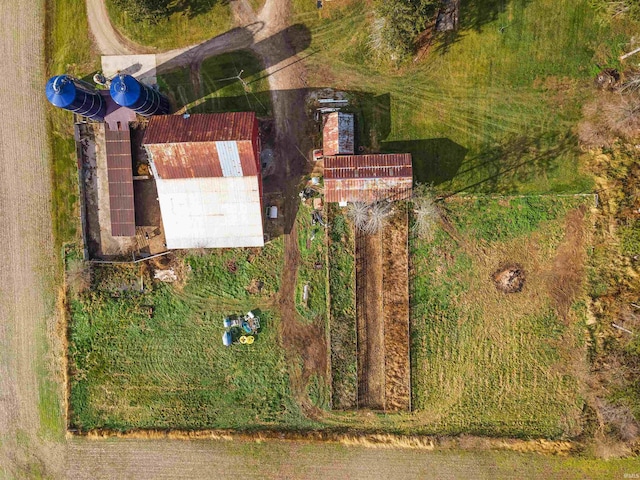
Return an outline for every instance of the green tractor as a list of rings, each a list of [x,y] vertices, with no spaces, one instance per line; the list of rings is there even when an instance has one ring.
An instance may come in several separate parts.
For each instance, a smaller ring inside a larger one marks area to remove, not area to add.
[[[223,324],[225,328],[225,331],[222,335],[222,341],[225,346],[230,346],[237,343],[249,345],[253,344],[256,336],[260,328],[260,318],[256,316],[251,311],[244,315],[232,315],[224,318]]]

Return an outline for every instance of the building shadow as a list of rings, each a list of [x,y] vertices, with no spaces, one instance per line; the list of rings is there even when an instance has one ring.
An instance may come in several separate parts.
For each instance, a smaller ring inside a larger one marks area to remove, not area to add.
[[[411,153],[412,157],[414,182],[436,186],[451,180],[455,178],[467,154],[467,149],[447,138],[434,138],[436,139],[414,140],[383,142],[381,150],[384,153]]]

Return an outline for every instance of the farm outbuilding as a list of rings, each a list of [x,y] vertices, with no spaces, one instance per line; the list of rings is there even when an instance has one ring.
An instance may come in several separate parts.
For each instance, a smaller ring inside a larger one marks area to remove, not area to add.
[[[354,114],[338,112],[333,112],[325,116],[324,120],[323,135],[323,154],[328,156],[339,155],[354,155]]]
[[[361,202],[370,203],[383,200],[406,200],[411,197],[413,181],[412,164],[411,154],[372,154],[368,155],[355,155],[325,156],[324,163],[324,185],[325,201],[341,203],[354,202]]]
[[[253,112],[155,116],[150,119],[143,141],[156,182],[161,213],[165,231],[167,248],[172,249],[201,248],[253,247],[264,246],[263,224],[262,183],[260,165],[260,145],[257,119]]]

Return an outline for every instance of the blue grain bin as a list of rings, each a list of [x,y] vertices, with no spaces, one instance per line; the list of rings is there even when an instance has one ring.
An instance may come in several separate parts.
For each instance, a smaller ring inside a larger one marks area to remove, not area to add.
[[[119,105],[130,109],[141,115],[146,116],[165,114],[170,113],[170,107],[168,99],[155,90],[141,83],[133,77],[129,75],[120,74],[112,80],[110,88],[110,93],[113,100]]]
[[[50,78],[46,85],[46,96],[50,103],[57,107],[62,108],[92,119],[100,121],[104,120],[106,109],[106,103],[100,94],[96,91],[89,88],[76,79],[67,75],[60,75]]]

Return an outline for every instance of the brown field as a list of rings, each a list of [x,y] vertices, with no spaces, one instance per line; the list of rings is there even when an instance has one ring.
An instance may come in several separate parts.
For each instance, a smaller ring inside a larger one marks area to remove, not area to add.
[[[410,377],[409,354],[409,309],[408,258],[407,250],[408,238],[408,222],[406,209],[395,215],[390,221],[390,226],[383,231],[383,256],[385,260],[383,267],[383,304],[385,336],[385,350],[386,386],[385,390],[386,410],[405,410],[410,409]]]
[[[356,293],[358,364],[358,407],[388,410],[409,410],[410,404],[408,281],[407,214],[405,210],[398,209],[383,230],[374,235],[356,234]]]

